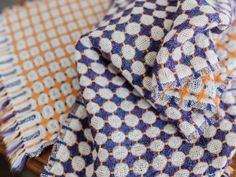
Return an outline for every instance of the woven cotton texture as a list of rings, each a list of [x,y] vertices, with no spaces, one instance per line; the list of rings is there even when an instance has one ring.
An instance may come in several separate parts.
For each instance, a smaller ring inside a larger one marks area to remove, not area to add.
[[[23,167],[25,159],[29,156],[31,157],[39,155],[44,147],[55,142],[60,130],[69,111],[75,100],[79,88],[75,66],[75,62],[72,59],[76,42],[80,35],[90,31],[95,24],[97,24],[109,5],[109,1],[103,0],[44,0],[26,3],[24,6],[16,6],[3,12],[1,18],[0,66],[0,131],[7,148],[7,153],[12,165],[12,168],[18,171]]]
[[[90,40],[93,49],[99,51],[104,58],[113,63],[121,72],[124,77],[134,86],[136,90],[150,102],[156,110],[178,126],[182,133],[189,141],[194,143],[204,132],[206,128],[215,122],[214,116],[219,108],[219,100],[222,93],[228,84],[231,76],[226,73],[222,73],[215,47],[216,38],[219,38],[224,29],[228,28],[234,18],[234,1],[216,1],[212,4],[207,1],[165,1],[156,2],[134,1],[129,1],[123,2],[124,7],[117,12],[114,16],[110,17],[99,26],[96,30],[82,40]],[[195,120],[193,113],[197,113],[202,119]]]
[[[222,1],[194,0],[167,1],[163,0],[121,0],[114,1],[108,13],[96,29],[81,38],[77,44],[76,49],[77,70],[79,74],[80,92],[63,128],[61,137],[56,144],[48,164],[43,171],[42,176],[65,176],[130,177],[171,177],[230,176],[230,170],[228,166],[235,152],[236,142],[236,126],[235,122],[236,110],[236,47],[236,23],[232,24],[235,17],[235,6],[234,1],[226,0]]]

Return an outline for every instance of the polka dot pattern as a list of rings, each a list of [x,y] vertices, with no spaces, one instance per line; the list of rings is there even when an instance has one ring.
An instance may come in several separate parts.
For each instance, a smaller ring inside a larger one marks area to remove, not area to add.
[[[235,82],[223,93],[219,105],[219,112],[224,112],[224,118],[217,117],[218,121],[210,126],[206,126],[204,133],[196,142],[189,142],[178,129],[182,128],[187,131],[191,131],[188,126],[200,125],[204,122],[204,118],[202,114],[194,111],[192,118],[193,122],[187,121],[179,127],[175,123],[176,119],[182,119],[182,110],[171,107],[168,110],[168,114],[174,118],[173,122],[156,109],[155,105],[151,104],[150,100],[146,99],[141,92],[144,88],[138,87],[134,87],[118,69],[109,62],[105,56],[100,55],[98,59],[88,57],[84,52],[89,48],[84,45],[79,41],[76,47],[82,57],[76,59],[79,67],[83,63],[88,69],[86,73],[79,73],[80,86],[81,92],[73,108],[69,117],[69,122],[75,119],[80,121],[82,126],[81,130],[72,132],[77,136],[77,142],[72,145],[67,145],[71,157],[78,156],[84,159],[87,165],[83,166],[82,161],[79,167],[85,167],[79,171],[66,167],[71,166],[71,161],[63,163],[63,158],[55,157],[58,153],[58,149],[67,143],[66,133],[71,131],[70,125],[65,125],[63,129],[63,136],[57,143],[55,151],[50,159],[48,166],[44,169],[43,176],[60,176],[53,170],[54,165],[59,162],[64,168],[64,173],[73,173],[77,176],[149,176],[168,177],[217,176],[226,175],[226,168],[233,154],[236,145],[233,140],[236,138],[236,126],[233,114],[231,110],[235,103],[229,102],[227,97],[235,97]],[[217,43],[217,49],[226,51],[227,55],[223,69],[228,70],[231,66],[226,63],[232,60],[233,55],[229,55],[226,45],[230,40],[222,40]],[[119,7],[130,7],[127,1],[117,1],[112,7],[111,13],[118,13]],[[95,62],[104,66],[105,72],[100,74],[94,71],[91,67]],[[235,25],[224,36],[233,39],[236,35]],[[87,98],[85,93],[88,88],[92,89],[97,94],[91,98]],[[103,93],[99,92],[100,89],[107,89],[112,91],[112,96],[104,97]],[[91,129],[92,140],[86,138],[84,129]],[[192,2],[191,6],[187,5],[183,8],[187,10],[195,7],[195,1],[187,1]],[[90,111],[91,107],[86,106],[91,104],[100,108],[95,111]],[[74,150],[86,144],[85,151],[80,151]],[[109,110],[103,106],[107,104],[112,105],[116,105],[115,108],[111,106]],[[157,1],[160,6],[166,5],[164,1]],[[82,114],[77,112],[78,109],[87,112]],[[96,123],[90,126],[94,120],[100,119]],[[212,117],[211,111],[205,116]],[[81,115],[87,115],[86,118],[81,118]],[[231,68],[233,73],[235,74],[235,68]],[[194,82],[192,82],[190,87],[194,87]],[[102,85],[99,81],[105,81]],[[149,3],[148,7],[153,9]],[[88,79],[92,80],[87,84]],[[122,96],[121,91],[125,91]],[[141,10],[135,9],[136,12]],[[198,92],[197,88],[194,92]]]
[[[232,7],[230,0],[211,2],[202,2],[182,0],[178,1],[165,1],[158,3],[153,1],[147,2],[143,0],[135,0],[131,2],[121,2],[118,6],[124,5],[124,9],[117,9],[115,15],[107,16],[108,19],[100,24],[97,29],[84,36],[81,40],[88,39],[95,50],[100,52],[104,59],[110,62],[116,67],[135,89],[151,103],[157,111],[163,114],[170,122],[174,122],[185,137],[192,143],[196,142],[204,133],[207,127],[211,125],[216,121],[206,115],[208,112],[217,115],[221,96],[231,79],[231,74],[221,70],[221,66],[220,61],[216,52],[216,40],[231,24],[230,19],[233,19]],[[201,120],[191,118],[194,112],[201,113]],[[115,106],[104,104],[106,110],[115,111]],[[206,13],[207,8],[215,12],[213,13]],[[95,72],[99,71],[103,73],[104,69],[94,69]],[[222,14],[227,14],[227,17],[222,18]],[[120,106],[124,108],[125,103]],[[97,63],[90,66],[98,65]],[[92,49],[89,48],[84,51]]]

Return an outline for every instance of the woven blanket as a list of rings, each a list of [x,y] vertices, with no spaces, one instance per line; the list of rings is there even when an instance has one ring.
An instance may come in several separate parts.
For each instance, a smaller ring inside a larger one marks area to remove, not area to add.
[[[235,16],[235,1],[181,0],[177,1],[169,0],[121,0],[114,1],[108,13],[96,29],[83,36],[76,45],[77,52],[75,56],[79,78],[80,92],[62,130],[62,135],[55,146],[48,164],[43,171],[42,176],[65,176],[132,177],[140,176],[145,177],[168,177],[229,176],[231,171],[228,166],[235,152],[236,142],[236,126],[235,122],[236,110],[236,82],[235,78],[236,64],[236,22],[232,26]]]
[[[27,157],[33,157],[39,155],[44,147],[55,142],[60,130],[69,111],[75,100],[79,88],[75,66],[75,62],[72,59],[76,42],[80,35],[90,31],[94,25],[98,23],[100,18],[102,17],[110,3],[109,1],[103,0],[42,0],[42,1],[27,2],[24,6],[16,6],[6,10],[2,14],[0,18],[1,25],[0,30],[0,131],[7,148],[7,153],[13,169],[18,171],[22,169],[24,162]]]
[[[1,53],[0,70],[0,128],[13,169],[18,170],[22,169],[26,158],[36,156],[49,144],[55,143],[54,148],[49,160],[42,173],[42,177],[50,176],[61,177],[111,177],[193,177],[230,176],[231,170],[229,166],[236,149],[236,34],[236,4],[234,0],[117,0],[110,1],[104,0],[44,0],[39,2],[28,3],[23,7],[15,7],[4,12],[1,17],[2,26],[0,48]],[[110,7],[104,18],[100,21],[102,14]],[[74,45],[80,36],[78,41],[74,51]]]

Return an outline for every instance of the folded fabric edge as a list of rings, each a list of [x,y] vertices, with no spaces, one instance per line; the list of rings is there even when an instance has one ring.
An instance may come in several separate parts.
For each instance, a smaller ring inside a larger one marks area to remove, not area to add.
[[[162,86],[164,90],[160,92],[159,86],[155,85],[155,93],[154,91],[152,95],[154,99],[154,100],[157,104],[161,104],[162,103],[158,100],[170,102],[170,105],[172,100],[173,102],[172,96],[174,95],[173,91],[177,91],[180,93],[179,94],[176,98],[174,103],[171,104],[180,104],[181,102],[181,106],[184,106],[191,101],[191,108],[199,109],[204,111],[205,110],[211,111],[212,112],[216,112],[217,108],[217,104],[213,102],[205,103],[200,104],[202,103],[200,101],[192,99],[193,100],[185,100],[180,97],[187,96],[188,92],[190,97],[191,95],[188,90],[189,86],[194,84],[194,82],[198,79],[208,80],[209,76],[212,72],[221,70],[223,64],[219,63],[215,65],[213,70],[208,67],[203,69],[202,70],[197,72],[197,77],[194,75],[188,76],[179,81],[180,85],[180,86],[176,87],[177,83],[177,81],[172,82],[167,84],[164,86]],[[232,79],[232,77],[228,73],[231,71],[227,71],[229,72],[227,73],[217,72],[213,73],[215,78],[211,78],[217,80],[219,83],[219,79],[222,83],[215,87],[216,95],[216,97],[222,96],[221,95],[225,90],[229,84]],[[205,87],[207,86],[203,83],[201,84]],[[215,101],[217,100],[213,100],[211,101]],[[177,97],[179,96],[180,98]]]
[[[181,80],[181,86],[178,88],[174,88],[176,83],[170,83],[169,87],[165,86],[165,91],[159,91],[157,87],[157,91],[152,94],[155,103],[158,104],[168,103],[171,106],[179,105],[185,110],[191,110],[197,113],[204,114],[204,118],[201,120],[197,119],[192,121],[198,128],[190,134],[184,134],[190,143],[195,143],[199,137],[203,134],[210,125],[214,125],[218,120],[222,118],[219,112],[219,107],[221,95],[224,93],[231,84],[232,80],[236,78],[232,74],[233,70],[228,69],[228,66],[224,66],[223,62],[218,62],[214,67],[214,69],[209,67],[205,68],[198,72],[198,76],[196,77],[192,75]],[[196,94],[200,99],[205,97],[203,92],[207,92],[207,89],[212,88],[208,91],[216,94],[211,98],[206,99],[205,102],[201,102],[201,100],[198,100],[190,93],[191,87],[194,92],[200,88],[196,88],[202,86],[203,90]],[[173,118],[175,121],[174,115],[178,116],[174,112],[170,111],[167,117]],[[211,84],[214,83],[213,85],[208,85],[206,82],[210,81]],[[224,67],[226,67],[226,70],[223,70]],[[198,85],[195,83],[199,82]],[[211,76],[213,73],[213,77]]]
[[[0,83],[0,135],[3,139],[3,141],[6,146],[7,156],[10,162],[13,171],[21,171],[28,157],[34,157],[38,156],[42,152],[44,148],[56,142],[56,138],[54,137],[53,141],[42,141],[40,137],[44,132],[40,128],[40,118],[38,114],[32,111],[33,103],[30,102],[29,95],[30,90],[25,89],[23,85],[25,82],[24,78],[20,77],[19,74],[23,72],[15,64],[17,56],[12,55],[12,50],[10,44],[11,39],[7,32],[9,30],[5,24],[5,19],[2,17],[0,17]]]
[[[81,105],[81,102],[79,98],[77,98],[74,104],[71,109],[71,111],[68,116],[68,119],[66,119],[65,123],[62,128],[60,134],[62,135],[58,137],[56,142],[55,142],[53,146],[52,151],[48,159],[48,163],[43,168],[40,176],[43,177],[47,177],[53,174],[50,173],[51,170],[57,172],[58,170],[57,168],[53,169],[52,169],[54,165],[56,162],[60,162],[60,159],[58,159],[57,154],[57,153],[62,145],[64,145],[63,140],[64,137],[66,133],[66,131],[70,130],[69,124],[70,126],[70,121],[74,119],[79,119],[77,115],[76,116],[76,112],[79,106],[80,103]]]

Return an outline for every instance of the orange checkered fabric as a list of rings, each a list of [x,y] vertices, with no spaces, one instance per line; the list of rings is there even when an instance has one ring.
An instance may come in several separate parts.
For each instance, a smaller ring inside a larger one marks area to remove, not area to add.
[[[19,170],[23,167],[24,161],[27,157],[37,156],[45,146],[54,143],[57,137],[66,116],[70,108],[74,102],[79,88],[77,78],[74,61],[72,60],[74,51],[74,45],[81,34],[90,31],[103,15],[111,2],[104,0],[42,0],[42,1],[27,2],[24,6],[16,6],[3,12],[0,18],[1,23],[0,34],[0,49],[1,53],[0,68],[0,131],[7,148],[8,153],[13,169]]]

